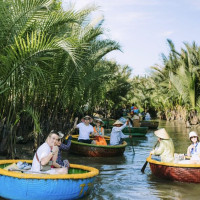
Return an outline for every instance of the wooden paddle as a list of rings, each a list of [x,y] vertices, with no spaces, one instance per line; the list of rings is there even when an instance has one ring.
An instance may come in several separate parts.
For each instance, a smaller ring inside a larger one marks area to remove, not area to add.
[[[144,173],[144,171],[148,163],[147,161],[146,161],[141,170],[142,173]],[[159,142],[160,141],[157,141],[153,148],[154,150],[155,148]]]
[[[133,145],[133,139],[131,134],[131,130],[130,127],[128,127],[129,133],[131,137],[129,137],[130,141],[130,146],[132,146],[133,154],[135,154],[134,148]]]

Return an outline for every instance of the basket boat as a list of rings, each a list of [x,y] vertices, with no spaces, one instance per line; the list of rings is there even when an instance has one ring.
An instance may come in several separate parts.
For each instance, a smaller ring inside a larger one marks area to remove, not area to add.
[[[159,125],[159,123],[160,122],[156,121],[150,120],[152,121],[141,121],[141,127],[148,127],[150,129],[157,129]]]
[[[113,123],[117,120],[113,119],[102,119],[104,123],[104,128],[108,128],[106,129],[111,128],[112,128]]]
[[[70,164],[69,174],[60,175],[40,174],[31,174],[18,172],[10,171],[3,169],[5,167],[11,164],[16,163],[19,161],[31,163],[33,160],[0,160],[0,196],[7,199],[18,200],[42,200],[46,199],[51,200],[57,200],[78,199],[86,195],[92,190],[95,177],[100,173],[97,169],[91,167],[80,165]]]
[[[157,177],[174,181],[184,182],[195,183],[200,183],[200,164],[184,164],[166,163],[158,161],[157,161],[151,158],[151,156],[150,155],[147,159],[147,162],[149,162],[152,173],[153,174]]]
[[[131,136],[136,137],[145,136],[148,131],[148,127],[126,127],[121,131],[126,135],[133,135]]]
[[[70,152],[76,154],[91,157],[112,157],[124,155],[123,154],[127,145],[127,144],[124,140],[123,144],[119,145],[105,145],[107,146],[99,145],[89,144],[78,142],[78,135],[72,135],[73,138],[71,143]],[[110,137],[106,136],[103,138],[105,138],[108,144],[109,144]]]

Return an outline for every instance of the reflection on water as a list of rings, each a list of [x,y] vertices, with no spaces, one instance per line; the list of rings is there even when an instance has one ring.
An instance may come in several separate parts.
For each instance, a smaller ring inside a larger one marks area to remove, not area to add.
[[[138,138],[133,138],[133,142],[128,141],[129,146],[127,146],[123,156],[110,158],[95,158],[81,157],[72,155],[68,155],[70,162],[74,163],[87,165],[95,167],[100,170],[100,174],[95,181],[94,190],[86,197],[82,199],[86,200],[105,200],[109,199],[118,200],[147,199],[156,200],[160,199],[191,200],[199,200],[200,194],[200,184],[194,184],[174,182],[160,179],[152,175],[149,166],[146,167],[144,174],[140,171],[146,160],[146,158],[158,139],[154,136],[153,131],[149,131],[146,135],[146,137]],[[190,129],[186,129],[184,124],[179,122],[172,122],[160,121],[159,128],[165,127],[175,143],[175,151],[178,153],[186,153],[187,146],[190,144],[188,136]],[[133,148],[134,147],[135,154],[134,155]],[[200,133],[200,130],[195,130]]]

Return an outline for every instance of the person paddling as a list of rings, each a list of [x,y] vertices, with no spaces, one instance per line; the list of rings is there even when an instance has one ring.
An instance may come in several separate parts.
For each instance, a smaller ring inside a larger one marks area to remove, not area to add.
[[[172,140],[164,128],[163,128],[154,132],[154,134],[158,137],[159,147],[155,149],[150,152],[150,155],[154,155],[162,157],[161,158],[161,162],[173,162],[174,160],[174,145]]]
[[[129,121],[128,119],[124,125],[121,121],[118,120],[113,124],[114,128],[113,126],[112,131],[110,137],[110,145],[117,145],[122,144],[123,140],[121,139],[125,138],[132,137],[131,135],[127,136],[129,135],[124,135],[122,131],[129,123]]]

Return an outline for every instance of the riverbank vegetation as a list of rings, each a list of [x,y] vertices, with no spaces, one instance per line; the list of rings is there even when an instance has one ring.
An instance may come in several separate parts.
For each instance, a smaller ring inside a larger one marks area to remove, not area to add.
[[[200,52],[199,47],[195,43],[186,45],[180,52],[176,50],[172,42],[168,40],[170,51],[168,56],[163,55],[163,66],[153,66],[151,74],[145,77],[131,77],[132,72],[129,66],[121,66],[115,61],[108,60],[104,57],[110,52],[121,49],[119,42],[105,38],[103,22],[103,18],[91,18],[91,13],[95,12],[97,8],[92,6],[77,11],[71,6],[63,10],[60,1],[52,0],[9,0],[5,1],[0,0],[0,105],[1,109],[0,116],[0,153],[15,158],[16,140],[22,138],[22,142],[34,141],[34,150],[43,141],[50,130],[55,129],[67,132],[71,129],[75,116],[81,117],[86,114],[93,115],[97,113],[106,118],[110,116],[114,118],[118,116],[117,112],[134,104],[146,111],[157,113],[160,118],[170,120],[183,120],[189,124],[198,124],[199,120],[198,114],[200,101],[199,92],[200,72],[199,74]]]
[[[70,129],[73,122],[74,116],[80,116],[86,113],[90,114],[100,110],[106,115],[109,108],[117,108],[125,97],[130,87],[129,78],[131,72],[128,66],[120,66],[116,62],[106,60],[104,56],[114,50],[120,50],[120,45],[115,41],[108,39],[104,39],[103,18],[90,19],[90,14],[98,8],[93,6],[77,11],[73,7],[69,7],[64,10],[61,6],[61,2],[54,0],[8,0],[6,1],[0,1],[0,103],[1,110],[0,117],[0,153],[4,152],[11,157],[15,157],[15,148],[16,138],[22,137],[25,142],[30,138],[34,138],[35,149],[51,129],[66,131]]]
[[[192,44],[184,43],[184,47],[179,51],[176,50],[174,45],[172,41],[168,39],[168,42],[170,49],[169,55],[162,55],[163,62],[163,66],[153,66],[151,75],[147,77],[143,78],[137,77],[133,79],[133,83],[136,88],[135,90],[137,102],[141,106],[145,108],[147,107],[150,109],[157,111],[158,117],[163,118],[169,120],[182,120],[186,122],[186,126],[198,125],[199,121],[200,105],[200,48],[194,41]]]

